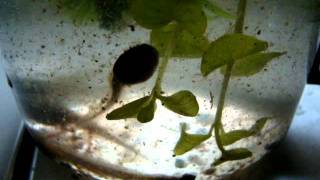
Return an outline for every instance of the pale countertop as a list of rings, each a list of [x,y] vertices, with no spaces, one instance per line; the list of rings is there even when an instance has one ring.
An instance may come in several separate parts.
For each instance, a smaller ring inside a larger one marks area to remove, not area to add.
[[[0,143],[1,141],[0,148],[0,180],[4,179],[5,172],[7,171],[9,165],[10,159],[13,155],[15,143],[18,135],[18,132],[21,126],[21,120],[15,101],[10,89],[7,83],[6,77],[3,69],[0,64]]]

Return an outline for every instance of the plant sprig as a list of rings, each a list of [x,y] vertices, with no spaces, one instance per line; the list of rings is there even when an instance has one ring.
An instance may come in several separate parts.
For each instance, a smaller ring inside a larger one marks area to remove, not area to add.
[[[199,110],[199,106],[195,96],[189,91],[180,91],[171,96],[165,97],[161,95],[161,83],[170,57],[197,58],[201,57],[203,53],[209,46],[209,41],[204,34],[207,27],[207,17],[203,9],[208,8],[213,12],[223,17],[228,16],[229,19],[232,16],[214,4],[210,4],[210,2],[205,0],[156,0],[152,1],[148,0],[133,0],[131,2],[129,10],[136,22],[140,25],[151,30],[150,40],[159,52],[162,58],[157,79],[151,94],[148,99],[154,99],[151,101],[149,100],[132,109],[134,113],[131,117],[132,118],[136,117],[140,122],[148,122],[153,119],[156,107],[156,99],[160,100],[165,107],[170,110],[181,115],[193,117],[197,115]],[[131,102],[113,111],[107,115],[107,119],[114,120],[129,118],[123,111],[127,111],[131,106]],[[149,107],[148,118],[142,115],[145,107]]]
[[[193,37],[201,35],[204,33],[207,25],[207,21],[199,1],[189,0],[185,1],[171,0],[157,0],[153,1],[145,0],[136,0],[131,2],[130,12],[138,24],[153,31],[150,38],[153,45],[159,50],[162,57],[160,65],[157,79],[151,94],[148,98],[141,98],[146,101],[140,104],[133,102],[116,109],[107,115],[107,119],[112,120],[116,120],[128,118],[125,113],[132,107],[132,103],[134,103],[135,108],[132,108],[132,113],[130,117],[136,117],[138,121],[145,123],[150,121],[153,119],[156,107],[156,99],[160,100],[165,107],[170,110],[181,115],[193,117],[197,115],[199,110],[199,106],[195,96],[190,91],[182,90],[170,96],[163,96],[161,93],[162,90],[161,85],[163,78],[169,59],[175,54],[184,54],[184,52],[189,52],[190,47],[186,46],[184,42],[192,41]],[[200,50],[195,51],[189,54],[193,55],[195,54],[202,55],[198,52],[204,50],[204,46],[208,46],[208,40],[199,38],[198,41],[203,43],[199,47]],[[186,10],[194,13],[191,15],[185,15]],[[161,9],[166,9],[165,12],[158,11]],[[178,36],[181,32],[186,36]],[[194,23],[198,24],[195,26],[191,25]]]
[[[223,68],[224,77],[219,99],[215,120],[207,134],[189,134],[185,132],[185,127],[182,128],[182,132],[179,140],[174,150],[177,155],[183,154],[194,148],[212,136],[213,131],[214,131],[216,142],[222,154],[220,158],[212,164],[215,166],[228,161],[244,159],[252,156],[252,152],[245,148],[242,148],[227,150],[224,147],[245,138],[256,135],[261,132],[266,122],[269,118],[267,117],[259,119],[249,130],[237,130],[225,133],[222,123],[222,115],[229,82],[232,75],[239,76],[249,76],[257,73],[271,60],[284,54],[284,53],[273,52],[263,53],[268,47],[268,43],[264,41],[259,40],[254,37],[245,35],[242,34],[246,5],[246,0],[240,0],[238,8],[238,15],[235,27],[234,34],[228,34],[223,36],[210,44],[209,47],[203,55],[201,66],[201,71],[203,76],[207,76],[218,68]],[[194,138],[199,136],[203,138]]]
[[[230,149],[226,151],[225,147],[245,138],[257,135],[261,132],[270,117],[265,117],[257,120],[255,124],[248,130],[234,130],[229,132],[225,132],[222,122],[222,114],[230,80],[232,76],[237,76],[242,77],[251,76],[261,71],[266,64],[272,60],[284,54],[281,52],[265,52],[268,47],[268,43],[251,36],[243,35],[243,28],[246,5],[246,0],[240,0],[237,13],[234,33],[225,35],[212,42],[210,42],[205,34],[207,27],[207,16],[204,10],[205,9],[221,17],[232,19],[235,17],[212,2],[208,0],[131,0],[133,1],[122,0],[123,4],[112,1],[106,4],[104,0],[97,1],[83,0],[75,2],[74,0],[60,0],[70,11],[72,16],[76,17],[82,21],[104,16],[108,17],[109,10],[113,10],[107,5],[119,5],[122,7],[129,7],[129,12],[137,23],[144,28],[151,30],[150,40],[152,45],[159,51],[161,58],[157,79],[150,95],[138,99],[120,107],[107,114],[107,119],[112,120],[117,120],[129,118],[137,118],[138,122],[145,123],[149,122],[153,119],[157,108],[156,101],[159,100],[169,110],[182,115],[192,117],[197,115],[199,110],[199,106],[195,96],[192,92],[184,90],[175,93],[169,96],[163,96],[161,84],[169,61],[172,57],[187,58],[202,58],[200,71],[205,78],[219,68],[224,77],[214,122],[211,126],[207,134],[191,134],[187,132],[187,125],[182,123],[180,137],[174,149],[175,155],[181,155],[193,149],[213,136],[213,132],[218,146],[222,154],[220,158],[213,163],[214,166],[228,161],[245,159],[252,156],[252,152],[245,148]],[[98,11],[96,2],[101,2],[108,11]],[[114,13],[117,16],[121,15],[121,11],[125,8],[114,8],[121,10]]]

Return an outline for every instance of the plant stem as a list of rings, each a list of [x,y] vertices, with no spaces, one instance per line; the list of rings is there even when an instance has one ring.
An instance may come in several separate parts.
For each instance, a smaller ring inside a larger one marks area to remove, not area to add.
[[[245,16],[247,1],[248,0],[240,0],[239,5],[238,3],[237,17],[235,25],[234,33],[243,33],[244,20]]]
[[[220,91],[220,95],[218,104],[214,123],[210,128],[209,134],[210,133],[211,135],[213,130],[214,130],[216,142],[217,142],[218,147],[222,153],[222,155],[224,155],[226,151],[223,146],[221,141],[220,134],[222,131],[224,134],[224,131],[222,123],[222,115],[224,107],[226,95],[227,94],[228,86],[231,76],[232,69],[234,64],[234,61],[228,64],[227,63],[227,67],[224,76],[222,87]],[[235,26],[234,33],[242,33],[243,31],[244,18],[245,14],[246,5],[247,1],[245,0],[240,0],[238,7],[237,14],[237,18]]]
[[[178,27],[176,27],[172,34],[172,36],[167,44],[165,52],[160,65],[158,74],[157,79],[153,90],[153,94],[154,92],[156,96],[160,96],[162,88],[161,85],[164,75],[167,66],[170,58],[172,54],[173,50],[175,47],[176,41],[176,37],[178,33]]]

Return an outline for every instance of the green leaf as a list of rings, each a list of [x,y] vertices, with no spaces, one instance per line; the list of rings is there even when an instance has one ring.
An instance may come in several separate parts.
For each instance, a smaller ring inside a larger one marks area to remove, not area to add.
[[[221,137],[221,141],[224,146],[232,144],[239,140],[241,140],[241,139],[249,137],[253,135],[252,131],[242,130],[236,130],[234,131],[229,132],[225,134],[222,134]]]
[[[97,11],[96,2],[91,0],[53,0],[52,1],[58,3],[56,4],[63,8],[61,9],[71,16],[75,24],[79,24],[79,25],[85,22],[93,20],[96,20],[98,16]]]
[[[199,110],[199,106],[197,102],[196,97],[189,91],[181,91],[179,92],[174,94],[168,97],[164,97],[162,96],[158,98],[162,101],[162,102],[164,106],[172,111],[181,115],[188,116],[192,117],[197,115]]]
[[[251,157],[252,155],[252,151],[251,153],[248,149],[242,148],[239,148],[235,149],[229,150],[225,152],[224,152],[221,158],[216,161],[212,164],[216,166],[228,161],[240,160]]]
[[[264,41],[259,40],[254,37],[241,34],[229,34],[223,36],[210,44],[209,47],[204,54],[201,65],[201,71],[204,76],[206,76],[218,68],[227,64],[245,57],[267,49],[268,43]]]
[[[224,146],[232,144],[244,138],[257,135],[259,133],[260,133],[267,121],[267,120],[272,119],[269,117],[265,117],[256,121],[256,123],[248,130],[237,130],[233,131],[223,134],[221,134],[221,141]]]
[[[232,72],[232,76],[250,76],[255,74],[261,71],[266,64],[273,59],[285,54],[286,53],[274,52],[269,52],[267,53],[259,53],[251,55],[237,61],[234,66]]]
[[[205,37],[201,35],[202,36],[197,36],[193,35],[187,31],[183,30],[182,30],[176,38],[175,41],[175,48],[174,48],[171,56],[174,57],[187,57],[192,58],[201,57],[203,53],[207,48],[209,45],[209,40]],[[161,57],[162,56],[164,55],[166,50],[166,46],[173,36],[173,32],[176,27],[173,23],[162,28],[152,30],[151,37],[151,42],[156,48],[160,53]]]
[[[130,11],[133,17],[138,24],[146,28],[150,29],[159,28],[165,25],[166,25],[173,20],[173,16],[176,5],[177,4],[177,0],[133,0],[131,3]]]
[[[207,18],[205,14],[202,9],[202,6],[200,2],[195,0],[184,0],[177,4],[177,5],[174,12],[174,18],[178,23],[181,28],[190,32],[191,34],[196,35],[202,35],[205,31],[207,27]]]
[[[159,52],[161,56],[163,56],[165,55],[167,50],[167,46],[174,37],[174,32],[176,29],[177,25],[175,24],[170,24],[161,28],[153,29],[150,36],[151,43]]]
[[[156,109],[156,104],[155,100],[156,100],[154,97],[153,99],[148,105],[141,109],[139,113],[138,112],[137,120],[142,123],[146,123],[149,122],[154,118],[154,114]]]
[[[109,120],[116,120],[130,118],[135,118],[143,107],[150,101],[150,96],[147,96],[129,103],[119,108],[112,111],[111,113],[107,114],[106,118]]]
[[[185,57],[192,58],[197,58],[202,56],[203,52],[207,49],[209,45],[209,39],[208,41],[207,37],[201,36],[195,36],[186,31],[182,31],[177,38],[176,45],[176,46],[173,52],[172,56],[177,57],[182,57],[187,58]]]
[[[180,138],[177,143],[174,149],[174,154],[177,155],[181,155],[189,151],[199,145],[203,142],[210,138],[212,136],[209,134],[188,134],[186,131],[186,125],[184,122],[181,126],[181,133]]]
[[[251,153],[248,149],[242,148],[236,148],[238,149],[234,149],[226,151],[226,157],[230,160],[239,160],[247,158],[252,156],[252,151]]]
[[[235,16],[224,10],[217,5],[215,3],[208,0],[200,0],[203,4],[205,8],[206,8],[216,15],[222,17],[230,19],[235,19]]]

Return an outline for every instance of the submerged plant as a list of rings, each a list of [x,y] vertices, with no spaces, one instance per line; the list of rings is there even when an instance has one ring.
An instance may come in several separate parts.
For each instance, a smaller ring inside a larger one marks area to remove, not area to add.
[[[264,52],[268,47],[268,43],[251,36],[243,35],[243,27],[246,4],[246,0],[240,0],[238,10],[234,33],[225,35],[210,43],[204,34],[207,27],[207,17],[202,8],[208,8],[216,12],[218,15],[229,18],[234,17],[215,5],[208,1],[196,0],[187,0],[183,1],[175,0],[134,0],[131,5],[130,12],[138,24],[144,27],[152,30],[150,39],[152,43],[160,53],[162,58],[156,83],[151,94],[121,107],[113,111],[107,115],[107,119],[112,120],[131,118],[136,118],[143,123],[149,122],[153,119],[156,108],[156,100],[159,99],[165,107],[174,112],[186,116],[196,116],[199,110],[199,106],[194,95],[188,91],[181,91],[167,97],[162,96],[160,92],[162,91],[161,84],[168,61],[172,57],[202,57],[201,68],[202,75],[206,77],[212,72],[220,68],[224,78],[220,94],[215,120],[207,134],[190,134],[186,132],[186,124],[182,124],[180,138],[177,143],[174,150],[175,155],[181,155],[191,150],[211,137],[214,131],[215,138],[222,155],[213,165],[217,165],[227,161],[244,159],[251,156],[252,152],[245,148],[240,148],[227,150],[223,147],[232,144],[239,140],[258,134],[263,128],[270,116],[259,119],[249,130],[237,130],[229,132],[225,132],[222,123],[222,113],[229,83],[231,76],[250,76],[257,73],[271,60],[282,55],[284,53],[272,52]]]
[[[189,134],[185,132],[186,126],[185,124],[182,125],[180,138],[174,150],[176,155],[180,155],[186,153],[211,137],[214,131],[215,138],[218,146],[222,154],[220,158],[212,165],[218,165],[227,161],[244,159],[252,156],[252,152],[245,148],[241,148],[226,150],[224,146],[232,144],[241,139],[258,134],[263,128],[267,121],[270,117],[265,117],[258,120],[256,122],[249,130],[237,130],[229,132],[225,132],[222,123],[222,115],[229,82],[232,76],[249,76],[257,73],[271,60],[284,54],[285,53],[273,52],[264,52],[268,47],[268,43],[264,41],[259,40],[254,37],[243,34],[243,27],[246,5],[246,0],[240,0],[238,7],[238,13],[234,31],[234,33],[225,35],[212,42],[204,53],[202,58],[201,69],[203,76],[207,76],[212,72],[220,68],[224,76],[217,109],[214,122],[211,126],[209,132],[206,134]]]
[[[248,130],[237,130],[226,132],[222,124],[222,116],[229,83],[232,76],[238,76],[243,77],[253,75],[261,71],[266,64],[275,58],[285,54],[280,52],[265,52],[268,47],[268,43],[251,36],[243,34],[243,27],[245,15],[246,4],[246,0],[239,0],[238,10],[234,29],[234,33],[224,35],[211,43],[205,34],[207,27],[208,11],[218,16],[231,19],[235,17],[230,14],[209,0],[139,0],[124,1],[84,0],[77,1],[76,5],[74,0],[60,0],[70,7],[77,7],[71,11],[83,19],[90,17],[105,19],[110,12],[104,10],[108,9],[116,16],[120,15],[122,10],[128,8],[128,11],[139,25],[147,29],[151,30],[150,40],[153,47],[149,45],[141,45],[136,47],[146,46],[153,51],[156,49],[157,53],[152,53],[161,56],[155,84],[150,94],[120,107],[107,114],[106,118],[109,120],[119,120],[129,118],[135,118],[142,123],[146,123],[153,120],[156,109],[156,101],[159,100],[169,110],[184,116],[192,117],[197,115],[199,110],[199,106],[195,95],[191,91],[182,90],[169,96],[164,96],[162,92],[162,88],[161,84],[169,61],[172,57],[191,58],[201,58],[201,73],[205,78],[214,71],[219,69],[224,76],[216,113],[215,118],[207,134],[191,134],[186,132],[187,124],[182,124],[180,137],[174,149],[174,155],[181,155],[193,149],[210,138],[214,134],[217,145],[222,154],[220,158],[212,165],[218,165],[227,161],[238,160],[247,158],[251,156],[252,152],[245,148],[239,148],[226,150],[225,146],[230,145],[242,139],[256,135],[261,132],[266,123],[271,117],[265,117],[258,119],[252,127]],[[154,69],[148,75],[142,74],[136,79],[125,78],[126,74],[117,70],[118,67],[127,68],[126,62],[129,57],[120,59],[115,65],[114,75],[118,77],[118,81],[124,83],[136,83],[141,82],[152,75]],[[158,58],[150,57],[154,62],[152,67],[155,68],[158,63]],[[139,57],[147,58],[140,61],[148,60],[149,56],[140,54]],[[120,8],[115,7],[114,12],[109,8],[119,5]],[[107,19],[106,24],[113,21],[107,18]],[[84,12],[85,5],[89,8]],[[102,6],[102,9],[95,9]]]

